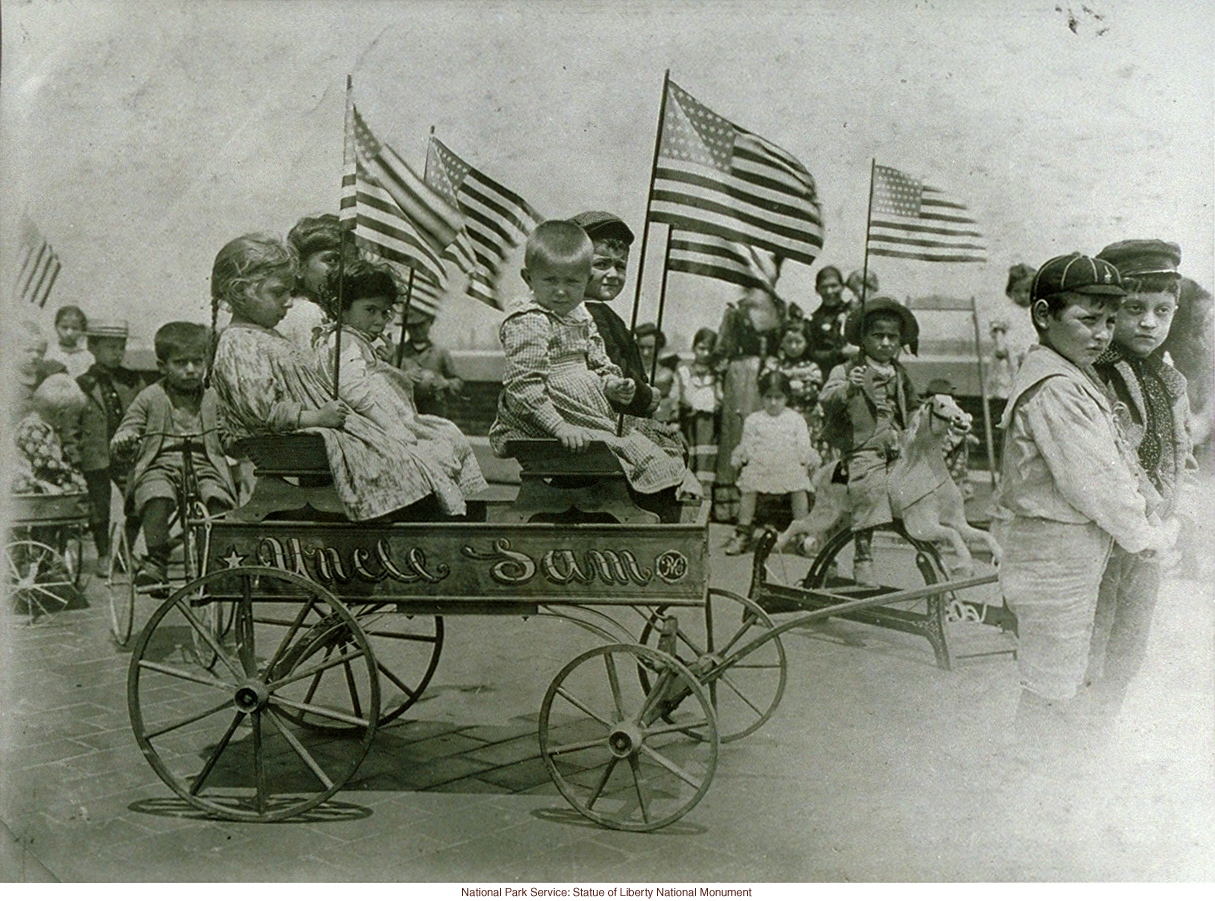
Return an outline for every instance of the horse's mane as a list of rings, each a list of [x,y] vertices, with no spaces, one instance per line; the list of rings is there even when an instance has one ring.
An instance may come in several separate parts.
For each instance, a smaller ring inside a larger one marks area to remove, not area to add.
[[[925,403],[920,405],[912,414],[909,422],[900,439],[900,452],[905,456],[915,456],[920,453],[925,453],[931,450],[932,439],[929,427],[931,415],[929,407],[931,399]]]

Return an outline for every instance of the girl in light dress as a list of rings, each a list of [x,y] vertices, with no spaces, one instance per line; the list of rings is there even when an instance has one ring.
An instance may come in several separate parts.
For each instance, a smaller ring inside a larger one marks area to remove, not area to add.
[[[418,447],[390,434],[344,400],[331,398],[331,384],[326,382],[312,350],[301,348],[274,330],[289,308],[298,262],[292,249],[269,235],[253,234],[234,239],[221,249],[212,268],[213,324],[221,304],[232,311],[232,320],[219,337],[212,369],[212,382],[219,399],[220,427],[225,443],[255,435],[311,432],[322,436],[337,494],[349,519],[356,521],[417,518],[434,513],[461,515],[465,512],[464,498],[450,490],[451,479],[436,479],[434,465],[423,457]]]
[[[335,308],[339,278],[342,282],[340,319],[342,328],[339,352],[335,322],[329,321],[322,327],[317,344],[318,364],[327,384],[334,384],[335,357],[340,353],[339,394],[352,410],[367,417],[391,436],[415,448],[417,455],[431,466],[430,473],[440,499],[448,498],[450,506],[489,487],[474,456],[470,442],[453,422],[434,415],[418,414],[413,391],[421,375],[418,365],[409,361],[404,371],[382,360],[373,346],[391,320],[398,295],[397,281],[385,266],[359,260],[330,273],[327,297]]]
[[[753,523],[758,494],[789,495],[794,520],[808,515],[811,486],[808,469],[819,462],[813,449],[805,419],[787,406],[790,390],[788,377],[777,368],[764,373],[759,380],[762,408],[745,418],[741,440],[732,454],[732,465],[739,468],[738,485],[741,494],[738,526],[724,551],[729,555],[741,554],[751,550]]]
[[[701,328],[695,334],[693,341],[694,360],[678,368],[673,393],[678,404],[680,426],[689,449],[689,466],[707,493],[711,491],[716,475],[722,399],[721,379],[713,366],[713,354],[717,338],[716,332],[709,328]]]

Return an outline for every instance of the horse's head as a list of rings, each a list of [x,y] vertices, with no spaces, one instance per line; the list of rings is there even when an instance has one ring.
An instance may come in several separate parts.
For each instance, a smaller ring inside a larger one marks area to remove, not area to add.
[[[905,450],[910,450],[912,445],[928,442],[940,442],[948,432],[965,433],[971,429],[972,417],[960,407],[952,396],[945,394],[936,394],[931,396],[917,409],[905,434],[904,442]]]

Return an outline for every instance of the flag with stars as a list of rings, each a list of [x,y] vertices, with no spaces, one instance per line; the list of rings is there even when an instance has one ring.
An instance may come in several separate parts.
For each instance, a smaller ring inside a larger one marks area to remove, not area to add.
[[[823,245],[823,223],[814,179],[800,161],[776,145],[736,125],[706,107],[668,79],[649,219],[686,231],[712,235],[743,245],[767,250],[786,258],[812,265]]]
[[[873,171],[872,201],[867,233],[867,247],[870,255],[938,262],[961,263],[986,261],[986,249],[983,236],[963,205],[936,188],[928,186],[896,169],[876,164]]]
[[[432,135],[429,145],[425,173],[426,183],[449,203],[458,207],[464,218],[464,227],[443,255],[467,276],[466,294],[496,309],[502,308],[497,289],[502,267],[513,249],[523,242],[543,217],[523,198],[471,166]]]
[[[463,218],[457,208],[426,184],[390,146],[380,141],[367,125],[356,106],[348,100],[346,131],[346,164],[342,182],[341,219],[352,224],[356,240],[363,249],[389,262],[413,268],[439,285],[445,280],[446,271],[442,253],[463,230]]]

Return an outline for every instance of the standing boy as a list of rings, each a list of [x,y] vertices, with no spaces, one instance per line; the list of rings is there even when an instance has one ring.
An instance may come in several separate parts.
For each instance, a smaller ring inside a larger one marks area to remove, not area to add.
[[[1107,246],[1097,257],[1116,266],[1128,292],[1119,306],[1112,344],[1095,362],[1096,371],[1125,409],[1124,432],[1137,454],[1138,461],[1162,501],[1153,509],[1165,518],[1184,508],[1185,494],[1197,465],[1193,455],[1190,411],[1185,377],[1163,359],[1160,349],[1168,335],[1178,305],[1180,246],[1156,240],[1129,240]],[[1117,714],[1129,685],[1143,661],[1161,578],[1161,561],[1153,554],[1136,554],[1115,545],[1099,589],[1086,682],[1091,689],[1097,728],[1105,730]]]
[[[917,396],[909,376],[897,359],[902,346],[918,343],[918,323],[911,311],[891,298],[881,297],[868,300],[864,307],[849,314],[844,329],[847,341],[861,348],[856,358],[833,368],[820,395],[824,413],[824,435],[827,441],[842,452],[847,474],[848,498],[854,541],[854,581],[873,585],[872,536],[874,527],[892,521],[887,482],[888,469],[897,454],[899,440]]]
[[[125,320],[95,320],[90,322],[86,334],[88,348],[95,362],[77,381],[88,400],[81,417],[80,444],[81,466],[89,491],[90,525],[98,557],[99,571],[103,571],[109,557],[110,489],[111,482],[123,488],[126,467],[112,462],[109,444],[130,404],[146,384],[138,373],[123,366],[129,329]]]
[[[1125,294],[1118,271],[1110,263],[1076,253],[1051,259],[1038,270],[1032,282],[1030,312],[1040,342],[1029,349],[1018,372],[1001,425],[1006,434],[1000,486],[995,499],[996,534],[1004,551],[998,576],[1005,600],[1018,619],[1018,661],[1022,690],[1015,721],[1018,741],[1034,756],[1063,750],[1078,724],[1074,699],[1085,675],[1099,585],[1114,541],[1130,554],[1166,547],[1167,537],[1158,520],[1149,520],[1147,506],[1116,427],[1113,406],[1091,366],[1111,341],[1118,303]]]

